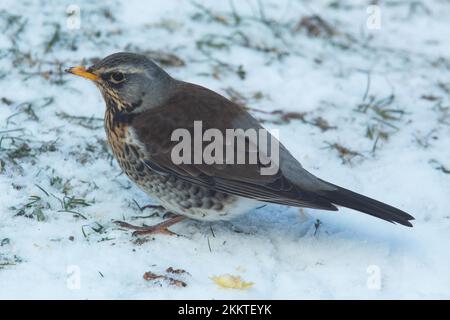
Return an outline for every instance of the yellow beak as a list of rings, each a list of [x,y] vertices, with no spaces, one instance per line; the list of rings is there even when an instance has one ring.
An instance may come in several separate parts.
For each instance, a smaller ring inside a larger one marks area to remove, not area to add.
[[[98,77],[96,74],[89,72],[82,66],[75,66],[77,67],[72,67],[68,69],[65,70],[65,71],[84,78],[95,81],[99,79],[99,75]]]

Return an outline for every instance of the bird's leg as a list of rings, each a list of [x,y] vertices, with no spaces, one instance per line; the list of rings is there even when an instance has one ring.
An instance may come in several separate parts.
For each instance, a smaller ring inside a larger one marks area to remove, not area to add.
[[[167,220],[155,225],[151,226],[143,226],[145,227],[135,226],[130,224],[122,221],[118,221],[116,222],[119,226],[130,229],[135,230],[133,233],[133,236],[148,234],[152,234],[159,233],[170,235],[177,235],[167,228],[187,218],[181,215],[175,215],[175,216]]]

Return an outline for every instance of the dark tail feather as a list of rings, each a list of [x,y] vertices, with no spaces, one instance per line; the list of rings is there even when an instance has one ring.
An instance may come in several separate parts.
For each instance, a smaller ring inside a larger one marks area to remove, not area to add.
[[[321,192],[321,195],[327,199],[333,204],[353,209],[393,223],[398,223],[408,227],[412,227],[410,220],[414,220],[414,217],[396,208],[381,202],[362,195],[340,187],[336,186],[338,190]]]

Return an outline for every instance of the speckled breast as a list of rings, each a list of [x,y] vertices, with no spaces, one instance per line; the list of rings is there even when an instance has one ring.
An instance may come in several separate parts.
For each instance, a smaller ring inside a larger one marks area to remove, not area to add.
[[[253,204],[246,208],[249,200],[242,199],[231,195],[204,188],[179,179],[171,175],[162,175],[151,170],[143,161],[146,157],[145,152],[138,142],[133,142],[131,133],[127,124],[119,123],[114,123],[107,114],[105,118],[105,127],[109,143],[116,158],[120,166],[127,176],[151,197],[156,199],[168,210],[174,213],[182,214],[194,219],[205,220],[227,220],[252,208]],[[245,206],[241,207],[241,201]]]

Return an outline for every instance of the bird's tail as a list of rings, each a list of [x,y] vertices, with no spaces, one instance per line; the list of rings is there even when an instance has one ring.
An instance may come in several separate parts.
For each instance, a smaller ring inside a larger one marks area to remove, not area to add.
[[[345,207],[360,211],[365,213],[390,222],[393,223],[398,223],[408,227],[412,227],[410,220],[414,220],[414,217],[396,208],[381,202],[343,188],[334,185],[332,185],[338,189],[331,191],[325,191],[321,192],[321,195],[332,203],[336,205]]]

